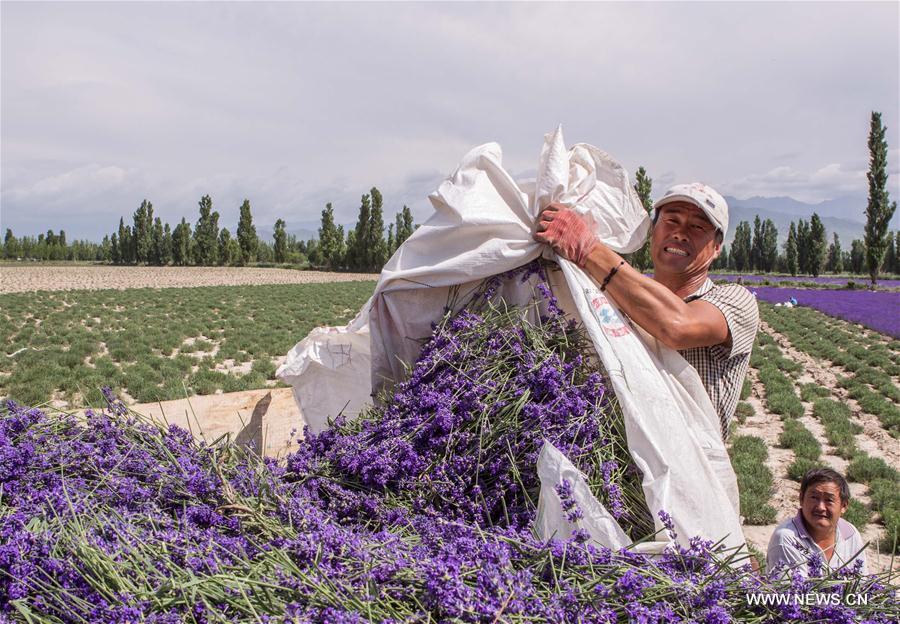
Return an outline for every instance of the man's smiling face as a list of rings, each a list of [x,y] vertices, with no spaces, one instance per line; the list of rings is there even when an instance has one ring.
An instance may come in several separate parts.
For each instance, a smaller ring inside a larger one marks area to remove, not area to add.
[[[841,493],[838,484],[831,482],[821,482],[809,487],[804,493],[801,503],[801,510],[802,516],[810,531],[831,532],[836,529],[838,521],[848,507],[847,502],[841,500]]]
[[[651,257],[656,270],[663,270],[670,273],[693,273],[707,268],[720,253],[721,243],[717,241],[716,228],[699,208],[690,202],[676,201],[664,205],[659,208],[657,221],[653,228],[651,242]]]

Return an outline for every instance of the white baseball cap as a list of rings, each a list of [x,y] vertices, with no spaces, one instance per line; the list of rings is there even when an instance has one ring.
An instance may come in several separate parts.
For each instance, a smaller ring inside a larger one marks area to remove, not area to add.
[[[663,196],[654,203],[654,220],[660,207],[666,204],[677,201],[685,201],[693,204],[702,210],[711,223],[719,229],[724,236],[727,232],[729,216],[727,202],[717,191],[702,183],[677,184],[669,188]]]

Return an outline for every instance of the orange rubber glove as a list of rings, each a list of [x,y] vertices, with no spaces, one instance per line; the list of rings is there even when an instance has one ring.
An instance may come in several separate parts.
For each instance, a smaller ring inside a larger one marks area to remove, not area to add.
[[[533,236],[536,241],[550,245],[556,253],[583,268],[589,255],[597,245],[597,240],[582,217],[574,211],[560,204],[551,204],[543,210],[538,220],[536,231]]]

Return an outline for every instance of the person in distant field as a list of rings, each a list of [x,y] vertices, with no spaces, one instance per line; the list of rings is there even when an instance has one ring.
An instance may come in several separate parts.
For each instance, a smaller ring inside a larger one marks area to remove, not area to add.
[[[863,540],[858,530],[851,524],[842,518],[848,507],[850,496],[848,484],[842,475],[832,469],[818,468],[806,473],[800,485],[800,508],[795,516],[784,521],[776,528],[770,540],[767,551],[767,573],[780,566],[792,568],[809,560],[810,555],[816,553],[821,556],[823,565],[833,570],[861,561],[861,574],[867,574],[867,566]],[[807,568],[801,564],[799,568],[804,574]]]
[[[746,288],[737,284],[715,285],[708,275],[710,265],[719,256],[728,226],[728,205],[720,194],[703,183],[673,185],[652,207],[651,256],[654,267],[653,278],[646,277],[596,238],[580,215],[566,206],[554,203],[541,211],[534,236],[535,240],[548,244],[561,256],[577,264],[600,283],[600,287],[632,321],[665,344],[678,351],[696,369],[719,416],[723,439],[727,436],[749,364],[751,350],[759,325],[757,301]]]

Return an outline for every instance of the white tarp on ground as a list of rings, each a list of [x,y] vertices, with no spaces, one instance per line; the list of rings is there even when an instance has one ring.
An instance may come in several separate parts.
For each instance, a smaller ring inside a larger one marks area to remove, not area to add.
[[[629,182],[627,172],[609,154],[583,143],[566,150],[560,128],[545,137],[536,180],[531,184],[517,183],[502,166],[502,151],[496,143],[483,144],[467,153],[457,169],[429,198],[436,212],[407,240],[385,266],[372,297],[347,327],[316,330],[291,350],[276,376],[293,386],[295,396],[312,431],[325,429],[329,415],[357,413],[371,394],[401,378],[405,364],[416,360],[422,340],[431,334],[431,323],[442,318],[452,287],[473,287],[486,278],[515,269],[550,251],[531,237],[539,212],[551,202],[562,202],[586,216],[598,238],[622,254],[639,248],[648,233],[649,218]],[[736,481],[719,431],[718,418],[697,374],[680,355],[632,325],[600,291],[595,281],[572,263],[560,258],[563,278],[550,283],[564,310],[576,316],[585,326],[604,365],[624,413],[629,451],[644,476],[643,489],[652,514],[664,509],[673,517],[680,542],[697,535],[733,546],[744,546],[739,520]],[[596,541],[611,547],[620,546],[621,534],[611,530],[605,519],[585,528]],[[566,519],[558,510],[542,508],[539,530],[567,533]],[[555,462],[556,472],[541,464],[542,489],[563,477],[562,464],[548,449],[541,461]],[[664,532],[656,538],[662,543],[668,539]]]

